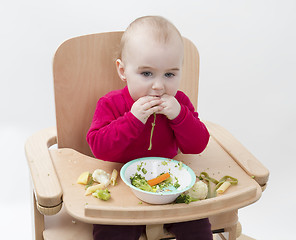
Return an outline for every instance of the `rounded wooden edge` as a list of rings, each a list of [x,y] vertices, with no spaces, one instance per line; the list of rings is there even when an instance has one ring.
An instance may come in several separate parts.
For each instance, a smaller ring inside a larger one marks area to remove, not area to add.
[[[51,207],[46,207],[42,206],[37,203],[36,202],[36,206],[38,210],[42,215],[46,215],[48,216],[57,214],[61,209],[62,207],[62,201],[59,205]]]
[[[236,227],[236,237],[238,238],[242,233],[242,227],[239,221],[238,220]]]
[[[267,183],[265,184],[261,186],[260,186],[262,190],[262,192],[265,191],[266,187],[267,188]]]
[[[62,195],[62,190],[60,185],[59,180],[56,174],[49,151],[49,147],[57,143],[57,136],[56,127],[49,127],[41,130],[29,137],[25,144],[25,152],[29,168],[35,194],[36,198],[38,202],[41,206],[48,206],[50,207],[59,205],[61,203]]]

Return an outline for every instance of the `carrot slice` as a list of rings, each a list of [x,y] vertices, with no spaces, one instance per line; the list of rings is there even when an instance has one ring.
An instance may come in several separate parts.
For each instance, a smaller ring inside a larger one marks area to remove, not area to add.
[[[170,177],[170,174],[169,173],[165,173],[155,178],[151,179],[147,181],[150,186],[153,186],[157,184],[162,182]]]

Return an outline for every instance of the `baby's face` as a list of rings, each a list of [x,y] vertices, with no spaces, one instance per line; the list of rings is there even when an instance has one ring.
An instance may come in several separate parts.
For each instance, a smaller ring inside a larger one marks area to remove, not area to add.
[[[143,34],[139,34],[129,40],[126,46],[123,61],[125,79],[126,79],[129,91],[132,97],[135,101],[144,96],[158,96],[160,97],[164,94],[175,96],[178,89],[181,78],[182,65],[183,59],[183,46],[182,41],[178,35],[176,34],[165,43],[161,41],[155,40],[153,36],[149,36],[149,32],[143,31]]]

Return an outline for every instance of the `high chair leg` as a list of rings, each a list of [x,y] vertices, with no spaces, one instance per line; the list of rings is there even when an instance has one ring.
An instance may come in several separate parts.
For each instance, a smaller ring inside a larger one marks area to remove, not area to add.
[[[43,232],[45,228],[44,221],[44,215],[43,215],[38,211],[37,206],[37,205],[34,192],[33,193],[33,199],[34,207],[33,212],[34,216],[33,221],[34,219],[34,232],[35,238],[32,239],[39,240],[43,240]]]
[[[163,228],[163,224],[156,224],[154,225],[147,225],[146,228],[146,234],[147,240],[156,240],[160,239],[163,235],[164,231]]]
[[[236,240],[237,236],[237,224],[234,225],[229,227],[224,230],[229,233],[229,235],[228,240]]]

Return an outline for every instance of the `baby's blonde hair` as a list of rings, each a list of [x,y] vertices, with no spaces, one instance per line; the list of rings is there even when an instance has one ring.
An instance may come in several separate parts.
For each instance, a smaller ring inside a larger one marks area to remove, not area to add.
[[[154,38],[159,41],[162,42],[166,43],[174,33],[178,35],[180,37],[181,41],[183,41],[182,37],[179,31],[178,30],[171,22],[164,18],[160,16],[146,16],[138,18],[131,23],[125,31],[121,39],[118,55],[119,60],[120,59],[122,58],[122,54],[126,45],[126,44],[132,36],[136,29],[143,27],[148,27],[148,29],[152,31],[153,35]]]

